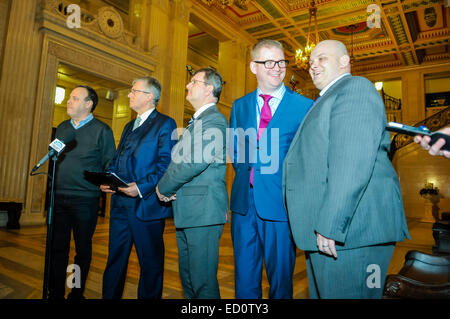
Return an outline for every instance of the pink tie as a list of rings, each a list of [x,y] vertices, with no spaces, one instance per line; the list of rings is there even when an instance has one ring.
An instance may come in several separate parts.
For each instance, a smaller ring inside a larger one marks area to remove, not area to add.
[[[270,95],[268,95],[260,94],[264,101],[263,108],[262,106],[260,120],[257,136],[257,141],[263,133],[267,127],[272,117],[271,108],[270,110],[269,101],[274,97]],[[254,169],[253,166],[250,175],[250,184],[253,185],[253,179]]]

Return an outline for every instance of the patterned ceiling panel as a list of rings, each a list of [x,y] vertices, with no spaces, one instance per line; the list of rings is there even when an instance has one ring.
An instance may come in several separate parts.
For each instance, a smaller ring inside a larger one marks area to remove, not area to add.
[[[256,1],[261,7],[265,9],[270,16],[275,19],[282,18],[283,16],[281,12],[276,9],[272,3],[268,0],[256,0]]]
[[[400,46],[403,44],[408,43],[408,41],[405,29],[402,21],[400,15],[393,15],[395,16],[390,16],[388,17],[389,21],[389,23],[394,33],[394,35],[398,45]]]
[[[329,39],[338,39],[348,46],[350,52],[352,33],[349,25],[359,26],[353,33],[353,51],[357,68],[368,70],[414,65],[425,63],[436,63],[449,62],[449,42],[450,34],[448,24],[450,20],[450,8],[445,7],[444,0],[316,0],[318,32],[320,40]],[[215,12],[220,12],[229,21],[233,21],[236,26],[255,40],[266,38],[277,39],[285,45],[289,57],[293,60],[296,49],[305,47],[308,30],[310,0],[249,0],[245,7],[234,5],[224,8],[217,4],[213,4]],[[200,0],[192,0],[195,5],[211,8]],[[314,22],[310,28],[314,33]],[[372,62],[371,66],[364,65]],[[373,59],[378,62],[373,64]]]

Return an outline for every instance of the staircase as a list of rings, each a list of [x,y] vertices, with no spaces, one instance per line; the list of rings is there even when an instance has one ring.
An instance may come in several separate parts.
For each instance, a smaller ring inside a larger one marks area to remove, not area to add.
[[[448,107],[417,123],[412,126],[418,127],[422,125],[426,127],[431,131],[435,131],[446,126],[450,124],[450,107]],[[402,134],[395,134],[391,141],[390,156],[391,162],[394,157],[396,151],[405,146],[413,142],[413,137]],[[387,121],[395,121],[393,120],[389,120],[389,117]]]
[[[392,121],[397,122],[402,122],[401,115],[401,99],[398,99],[391,96],[387,94],[382,90],[381,91],[381,96],[383,100],[385,106],[387,121],[390,122]]]

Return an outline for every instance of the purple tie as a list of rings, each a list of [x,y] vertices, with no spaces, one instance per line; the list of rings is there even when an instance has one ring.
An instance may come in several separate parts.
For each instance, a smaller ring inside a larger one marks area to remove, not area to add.
[[[270,95],[268,95],[260,94],[264,101],[263,108],[262,106],[260,120],[257,136],[257,141],[263,133],[267,127],[272,117],[271,108],[270,110],[269,101],[274,97]],[[253,185],[253,179],[254,169],[253,166],[250,175],[250,184]]]

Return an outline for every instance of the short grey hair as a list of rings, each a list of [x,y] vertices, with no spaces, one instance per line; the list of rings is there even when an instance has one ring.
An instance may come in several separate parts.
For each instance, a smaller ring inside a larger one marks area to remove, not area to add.
[[[270,39],[264,39],[262,40],[261,40],[254,45],[251,51],[251,56],[252,60],[256,60],[258,57],[258,56],[260,49],[264,47],[269,48],[275,47],[278,48],[284,52],[284,49],[282,43],[278,41]]]
[[[153,97],[154,105],[157,106],[159,102],[161,94],[161,85],[157,79],[149,76],[145,77],[143,77],[135,79],[132,83],[133,87],[136,82],[144,82],[146,89],[146,90],[150,91],[153,95]]]

